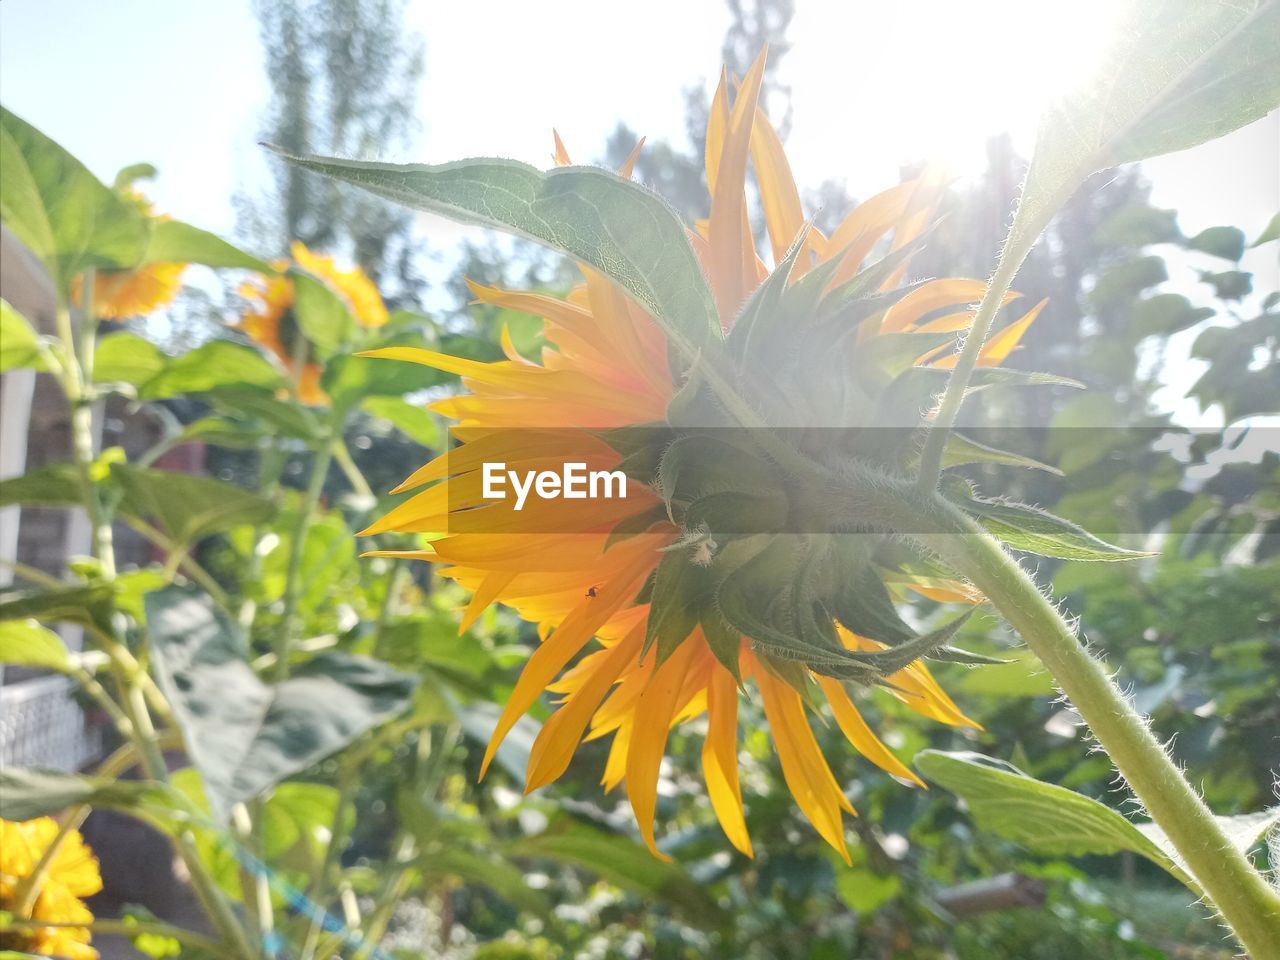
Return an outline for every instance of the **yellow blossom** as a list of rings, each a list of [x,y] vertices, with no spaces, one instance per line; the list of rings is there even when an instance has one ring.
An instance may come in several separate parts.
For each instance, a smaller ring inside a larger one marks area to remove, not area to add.
[[[45,956],[69,958],[73,960],[96,960],[98,953],[90,945],[89,925],[94,917],[81,900],[100,891],[102,884],[97,861],[77,830],[70,830],[63,839],[38,884],[27,919],[71,926],[36,927],[0,933],[0,946]],[[51,818],[45,817],[22,822],[0,820],[0,911],[17,912],[17,896],[59,832],[59,824]]]

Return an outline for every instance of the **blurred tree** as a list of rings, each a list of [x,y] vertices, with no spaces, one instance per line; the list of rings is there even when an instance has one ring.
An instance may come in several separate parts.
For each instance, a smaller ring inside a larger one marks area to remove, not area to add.
[[[404,0],[255,0],[272,96],[262,137],[288,151],[360,157],[409,145],[416,130],[416,89],[424,70],[423,41],[403,28]],[[301,240],[312,249],[347,254],[368,273],[395,307],[417,303],[425,285],[413,262],[422,245],[411,238],[412,213],[376,198],[345,188],[284,163],[273,163],[274,190],[262,197],[237,197],[242,232],[262,249],[284,256],[292,240]]]

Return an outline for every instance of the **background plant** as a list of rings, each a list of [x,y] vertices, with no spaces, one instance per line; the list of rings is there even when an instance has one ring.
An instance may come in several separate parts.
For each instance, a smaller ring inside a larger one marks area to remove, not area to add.
[[[156,660],[142,596],[172,583],[202,585],[201,615],[244,635],[262,683],[305,671],[316,656],[375,654],[397,672],[418,677],[411,710],[246,806],[248,829],[211,820],[198,773],[176,770],[171,790],[133,789],[63,781],[37,781],[44,810],[73,798],[126,806],[170,830],[205,875],[213,914],[226,902],[249,947],[267,952],[334,945],[292,895],[300,889],[345,924],[351,901],[361,910],[357,933],[370,941],[397,905],[421,897],[437,931],[483,942],[481,954],[555,956],[586,948],[620,955],[641,941],[658,954],[787,955],[801,937],[814,955],[855,950],[1060,955],[1083,948],[1134,957],[1165,949],[1169,936],[1216,944],[1212,926],[1184,932],[1189,902],[1140,859],[1065,859],[1072,851],[1042,845],[1040,857],[981,831],[940,791],[907,798],[884,781],[865,781],[857,868],[846,874],[798,834],[792,813],[777,797],[778,770],[762,741],[746,744],[758,797],[748,809],[763,857],[724,864],[678,764],[660,814],[688,831],[679,859],[719,903],[695,896],[682,871],[627,858],[633,848],[602,811],[562,798],[596,796],[590,767],[546,801],[518,803],[500,789],[474,790],[477,757],[470,736],[488,736],[486,704],[500,701],[530,638],[508,615],[492,613],[463,644],[453,637],[454,596],[420,573],[356,560],[349,535],[376,510],[369,492],[385,489],[404,472],[374,478],[386,451],[439,443],[438,425],[402,396],[413,390],[449,387],[446,378],[383,387],[359,382],[362,363],[339,357],[358,343],[335,344],[326,365],[331,405],[308,410],[289,400],[289,373],[245,343],[219,339],[191,354],[170,359],[136,333],[106,327],[90,338],[68,302],[69,339],[44,343],[5,313],[4,362],[46,364],[79,342],[81,377],[64,381],[76,404],[116,396],[177,417],[164,447],[183,439],[213,443],[254,497],[180,476],[154,476],[155,450],[128,465],[112,450],[4,487],[6,502],[89,503],[156,541],[162,560],[149,569],[105,572],[105,550],[58,588],[8,598],[5,657],[91,676],[129,730],[141,698],[164,735],[164,699],[139,667]],[[1178,732],[1178,752],[1218,813],[1254,812],[1269,801],[1275,742],[1266,735],[1274,691],[1275,612],[1273,547],[1275,461],[1228,468],[1188,497],[1185,474],[1232,437],[1199,439],[1185,463],[1143,446],[1091,451],[1062,481],[991,466],[976,477],[1104,531],[1121,508],[1177,518],[1178,530],[1159,561],[1127,569],[1043,565],[1110,659],[1130,679],[1163,737]],[[1196,395],[1239,416],[1274,408],[1258,353],[1275,350],[1274,300],[1257,316],[1233,317],[1234,248],[1183,237],[1126,186],[1123,192],[1092,182],[1053,227],[1074,252],[1091,237],[1096,245],[1073,275],[1044,251],[1038,281],[1025,268],[1018,285],[1033,297],[1053,292],[1059,320],[1030,341],[1024,366],[1075,375],[1096,389],[1074,412],[1113,390],[1125,410],[1145,415],[1144,389],[1131,371],[1166,334],[1218,315],[1197,349],[1213,362]],[[955,678],[987,732],[976,746],[1035,775],[1118,805],[1109,766],[1062,735],[1047,681],[1027,659]],[[955,881],[1011,869],[1040,876],[1051,888],[1046,914],[1002,914],[954,927],[937,907],[939,891]],[[1147,260],[1171,242],[1208,256],[1206,296],[1187,304],[1145,293],[1158,273]],[[490,351],[498,317],[476,337],[405,314],[377,335],[459,351]],[[61,653],[25,620],[84,622],[107,659]],[[114,237],[88,256],[49,255],[62,284],[87,270],[137,266]],[[229,269],[264,269],[202,235],[187,233],[189,245],[152,252]],[[974,271],[962,218],[945,223],[931,272]],[[894,715],[905,755],[922,746],[973,749]],[[332,309],[311,321],[323,340],[352,325]],[[1141,880],[1133,906],[1106,876]],[[968,642],[990,642],[990,620],[973,624]],[[1113,271],[1116,282],[1086,297],[1081,288]],[[142,737],[118,762],[153,751]],[[330,858],[314,891],[303,878]],[[1128,227],[1117,195],[1135,201]],[[1131,929],[1134,919],[1155,915],[1168,920]],[[338,840],[315,844],[317,823]],[[603,868],[599,886],[577,867]],[[348,459],[369,468],[364,484]],[[216,516],[189,507],[213,501]],[[546,885],[530,893],[526,872]],[[999,423],[995,400],[984,413]],[[1054,463],[1059,451],[1034,451]]]

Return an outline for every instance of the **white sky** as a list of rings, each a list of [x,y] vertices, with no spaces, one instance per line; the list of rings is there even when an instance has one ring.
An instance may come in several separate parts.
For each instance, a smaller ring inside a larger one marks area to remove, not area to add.
[[[980,171],[987,136],[1008,129],[1025,155],[1043,102],[1090,65],[1112,3],[1107,0],[899,0],[799,0],[781,79],[793,87],[794,119],[788,152],[802,186],[842,177],[856,197],[895,183],[899,166],[928,154],[948,159],[960,176]],[[251,0],[3,0],[0,4],[0,101],[69,148],[105,181],[126,164],[147,160],[161,175],[148,189],[159,209],[225,235],[233,229],[232,193],[265,182],[268,163],[256,142],[268,90]],[[683,89],[718,75],[721,40],[730,17],[721,0],[650,0],[641,7],[584,0],[410,0],[408,27],[425,35],[427,68],[418,99],[422,141],[411,157],[388,155],[383,159],[435,162],[475,155],[506,155],[546,166],[554,124],[579,160],[595,160],[619,118],[644,135],[684,142]],[[1280,206],[1280,112],[1222,140],[1146,164],[1157,204],[1176,208],[1187,234],[1215,224],[1235,224],[1253,238]],[[1259,290],[1280,288],[1280,266],[1273,245],[1246,258]],[[462,232],[433,218],[422,226],[436,252]]]

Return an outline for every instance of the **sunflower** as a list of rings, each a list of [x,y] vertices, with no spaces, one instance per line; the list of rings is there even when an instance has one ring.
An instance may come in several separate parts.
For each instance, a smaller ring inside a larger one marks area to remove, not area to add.
[[[102,886],[98,863],[75,829],[66,834],[48,865],[28,915],[35,921],[76,925],[12,930],[0,934],[0,946],[42,955],[69,958],[73,960],[95,960],[99,954],[90,945],[89,925],[94,917],[81,900],[100,891]],[[15,897],[25,878],[29,877],[59,832],[59,824],[49,817],[20,822],[0,820],[0,910],[12,912],[16,909]]]
[[[602,781],[606,791],[624,784],[643,839],[656,856],[654,820],[660,766],[672,728],[706,716],[701,763],[710,803],[730,843],[751,856],[738,771],[739,703],[754,688],[770,730],[786,785],[821,837],[849,863],[842,817],[855,812],[823,755],[807,715],[825,701],[840,731],[863,757],[907,785],[922,782],[871,730],[854,700],[871,684],[927,718],[952,726],[975,726],[948,697],[918,657],[964,660],[947,642],[955,629],[920,637],[898,618],[891,599],[907,588],[937,601],[973,604],[982,598],[885,537],[735,531],[722,506],[756,518],[776,510],[793,517],[797,487],[740,432],[684,430],[683,423],[715,422],[720,406],[694,365],[673,375],[667,341],[655,320],[604,277],[584,266],[584,281],[563,298],[470,284],[475,301],[542,317],[546,347],[536,361],[520,355],[504,332],[505,360],[485,363],[418,349],[388,348],[369,355],[420,363],[461,376],[466,392],[433,404],[435,411],[456,421],[459,446],[420,468],[393,493],[429,485],[362,533],[401,531],[427,535],[424,549],[379,553],[433,561],[473,594],[460,623],[464,632],[488,605],[501,601],[538,625],[539,639],[498,721],[482,765],[487,769],[504,737],[546,690],[558,701],[531,749],[525,789],[534,790],[562,776],[581,742],[612,737]],[[860,204],[827,236],[808,224],[781,143],[758,103],[764,53],[735,90],[723,73],[709,115],[705,159],[711,213],[688,232],[713,292],[743,392],[780,427],[830,422],[876,427],[887,398],[914,397],[902,420],[913,425],[930,404],[983,283],[967,279],[899,285],[908,261],[930,223],[945,182],[933,168]],[[555,457],[555,438],[576,430],[585,453],[647,482],[648,496],[583,502],[574,533],[554,529],[538,503],[467,533],[459,521],[474,515],[482,463],[533,464]],[[854,448],[888,469],[902,467],[915,449],[903,430],[890,451],[880,429],[851,435]],[[749,225],[745,186],[748,163],[754,168],[773,269],[765,265]],[[981,362],[995,366],[1012,351],[1039,307],[991,339]],[[555,162],[570,162],[557,135]],[[816,456],[836,456],[824,440]]]
[[[173,301],[182,288],[182,277],[188,265],[176,262],[148,262],[127,270],[113,270],[101,269],[94,274],[93,306],[95,315],[103,320],[122,320],[149,314]],[[145,217],[156,223],[168,219],[162,215],[156,215],[152,204],[146,197],[132,188],[120,187],[124,198],[136,206]],[[73,281],[72,302],[79,303],[82,280],[78,277]]]
[[[309,359],[307,345],[297,343],[301,333],[293,317],[294,293],[293,281],[286,274],[290,261],[278,260],[271,264],[279,273],[243,284],[239,291],[254,307],[241,318],[238,328],[273,355],[298,379],[298,398],[309,405],[324,404],[327,398],[320,387],[321,365]],[[375,285],[359,267],[341,270],[332,258],[313,253],[299,240],[290,246],[293,264],[325,283],[342,300],[358,323],[365,328],[376,328],[385,324],[390,316]],[[302,349],[302,369],[295,369],[299,345]]]

